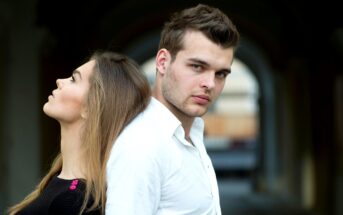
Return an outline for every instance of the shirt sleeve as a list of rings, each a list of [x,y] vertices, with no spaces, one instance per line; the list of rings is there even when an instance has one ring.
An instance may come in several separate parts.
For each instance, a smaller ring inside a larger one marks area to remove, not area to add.
[[[107,215],[114,215],[118,214],[125,215],[149,215],[156,214],[160,199],[161,181],[162,179],[159,166],[155,155],[149,150],[140,148],[128,147],[124,148],[113,148],[111,161],[107,164],[107,198],[105,210]]]

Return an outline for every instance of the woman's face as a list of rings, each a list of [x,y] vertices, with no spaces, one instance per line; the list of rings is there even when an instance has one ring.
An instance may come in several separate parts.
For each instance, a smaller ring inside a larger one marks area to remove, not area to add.
[[[43,107],[43,111],[49,116],[57,120],[61,123],[65,123],[70,124],[81,121],[86,117],[86,100],[90,86],[89,79],[93,72],[93,69],[95,65],[95,61],[91,60],[74,70],[71,77],[64,79],[57,79],[57,89],[53,90],[51,95],[49,96],[48,100]]]

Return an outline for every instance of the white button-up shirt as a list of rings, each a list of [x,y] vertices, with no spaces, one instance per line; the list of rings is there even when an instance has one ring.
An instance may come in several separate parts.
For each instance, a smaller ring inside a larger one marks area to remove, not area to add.
[[[153,97],[146,110],[135,118],[123,131],[114,144],[107,165],[107,180],[108,186],[107,190],[106,215],[163,215],[168,214],[221,215],[219,200],[218,188],[214,169],[203,143],[204,124],[202,118],[195,118],[190,131],[190,136],[194,146],[185,140],[185,133],[180,121],[163,105]]]

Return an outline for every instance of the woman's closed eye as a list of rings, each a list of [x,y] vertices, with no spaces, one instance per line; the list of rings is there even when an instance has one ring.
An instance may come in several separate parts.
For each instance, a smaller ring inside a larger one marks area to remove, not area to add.
[[[71,82],[75,82],[75,78],[73,74],[71,77],[71,81],[70,79]]]

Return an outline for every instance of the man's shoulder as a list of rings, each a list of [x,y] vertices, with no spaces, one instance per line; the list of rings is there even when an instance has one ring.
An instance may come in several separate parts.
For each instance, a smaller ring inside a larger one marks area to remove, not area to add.
[[[117,142],[129,142],[129,144],[133,144],[134,145],[138,143],[142,143],[146,144],[156,142],[158,142],[159,137],[160,139],[159,130],[161,129],[160,124],[158,121],[159,115],[158,117],[158,113],[154,113],[153,109],[148,107],[147,109],[139,114],[126,126],[118,137],[116,141]]]
[[[152,98],[147,108],[142,112],[135,117],[124,129],[123,133],[132,132],[138,132],[139,134],[146,133],[149,135],[152,133],[159,133],[163,132],[167,130],[169,134],[174,129],[180,124],[181,124],[173,114],[161,103],[156,99]]]
[[[156,122],[155,115],[151,113],[153,111],[149,109],[146,109],[146,110],[137,115],[123,130],[123,133],[132,132],[144,133],[145,132],[150,132],[154,131],[156,126]]]
[[[135,117],[123,130],[117,139],[115,144],[125,144],[124,148],[137,147],[153,147],[162,148],[167,146],[167,143],[171,141],[174,133],[177,127],[181,125],[180,121],[179,121],[160,103],[156,99],[152,99],[147,108],[142,112]]]

